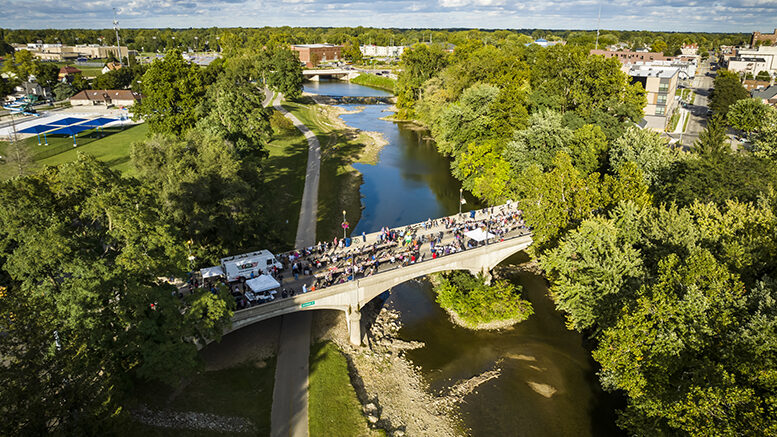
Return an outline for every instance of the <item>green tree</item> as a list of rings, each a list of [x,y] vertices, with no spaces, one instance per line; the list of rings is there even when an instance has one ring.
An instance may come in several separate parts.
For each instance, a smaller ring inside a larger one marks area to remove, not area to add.
[[[616,324],[621,306],[632,297],[646,276],[639,250],[634,247],[628,232],[622,233],[614,221],[601,218],[595,218],[585,221],[576,229],[563,238],[558,246],[542,257],[540,261],[552,285],[550,290],[557,308],[566,314],[568,328],[580,331],[587,329],[608,327]],[[635,203],[627,203],[619,206],[633,217],[644,214]]]
[[[771,81],[771,76],[769,72],[765,70],[760,70],[756,76],[756,80],[763,81]]]
[[[229,299],[206,312],[199,311],[196,324],[186,322],[191,307],[170,293],[176,288],[158,278],[180,274],[185,261],[185,248],[161,219],[160,208],[150,191],[131,178],[123,178],[96,159],[80,154],[75,161],[39,173],[3,182],[0,191],[0,251],[1,267],[11,282],[6,294],[0,295],[0,345],[4,354],[0,369],[0,396],[4,401],[3,434],[16,435],[48,434],[77,435],[111,434],[122,409],[123,392],[132,378],[139,377],[174,383],[198,367],[196,346],[184,339],[217,330],[207,325],[223,327],[230,320]]]
[[[732,199],[754,202],[774,187],[777,176],[777,168],[768,160],[752,156],[727,153],[721,153],[710,156],[705,154],[693,159],[686,159],[675,162],[670,168],[655,191],[659,200],[666,202],[675,202],[681,205],[689,205],[696,200],[723,204]]]
[[[58,82],[58,76],[60,68],[57,65],[49,63],[38,62],[35,66],[34,72],[37,82],[42,86],[51,88],[55,86]]]
[[[270,52],[270,65],[271,71],[265,75],[268,77],[267,84],[276,91],[284,95],[287,100],[295,100],[301,98],[303,77],[302,72],[302,67],[296,54],[287,47],[277,47]]]
[[[488,140],[480,142],[470,142],[464,151],[457,156],[452,166],[454,176],[461,180],[465,189],[473,193],[479,198],[483,199],[489,204],[500,204],[513,197],[515,190],[513,179],[513,172],[508,162],[502,159],[503,147],[501,142],[497,140]]]
[[[749,134],[759,129],[766,118],[768,112],[774,110],[759,100],[750,98],[744,98],[733,103],[729,108],[727,118],[730,125],[735,128],[743,131]]]
[[[218,135],[197,129],[192,129],[179,139],[169,135],[154,135],[145,141],[133,145],[131,157],[140,179],[152,189],[163,206],[164,221],[174,230],[181,241],[191,241],[193,255],[203,262],[217,262],[219,258],[243,250],[258,249],[266,237],[267,230],[263,226],[263,210],[258,187],[263,185],[257,159],[251,156],[241,160],[235,144]]]
[[[731,153],[731,150],[727,143],[726,126],[722,118],[717,115],[715,115],[708,120],[707,127],[700,133],[698,138],[694,145],[694,152],[704,157],[712,159],[721,155]]]
[[[573,160],[573,165],[579,170],[585,173],[590,173],[597,171],[606,167],[607,155],[609,149],[609,145],[605,134],[601,127],[597,125],[587,124],[575,130],[569,143],[569,152]]]
[[[343,58],[353,63],[358,63],[362,62],[363,57],[360,48],[359,40],[355,38],[352,38],[343,45],[342,50],[342,54]]]
[[[746,99],[750,97],[749,93],[742,85],[739,78],[735,73],[725,70],[718,71],[713,83],[713,89],[709,105],[711,109],[722,116],[726,116],[731,105],[742,99]]]
[[[90,88],[89,82],[85,79],[81,73],[76,73],[70,85],[73,87],[74,92],[79,92],[86,89]]]
[[[753,151],[755,155],[764,158],[769,158],[773,160],[777,159],[777,111],[768,111],[753,141]]]
[[[610,168],[617,169],[626,162],[635,162],[642,172],[646,182],[651,186],[657,182],[662,172],[668,169],[672,162],[676,160],[676,156],[670,149],[667,141],[657,132],[630,127],[623,136],[617,139],[612,145],[609,152]]]
[[[178,50],[173,50],[168,52],[163,59],[154,61],[142,77],[142,91],[144,99],[131,107],[134,119],[142,119],[149,123],[150,132],[180,134],[197,123],[197,107],[205,93],[200,67],[185,61]]]
[[[397,99],[398,117],[408,119],[415,117],[415,113],[413,109],[415,102],[421,98],[421,92],[424,83],[447,65],[447,55],[437,46],[429,46],[425,44],[416,44],[403,51],[401,59],[403,68],[398,77],[397,84]]]
[[[656,39],[651,46],[651,52],[663,53],[668,51],[668,47],[667,43],[664,40],[660,39]]]
[[[19,80],[23,82],[28,80],[30,75],[35,75],[37,65],[34,60],[32,53],[26,50],[20,50],[15,52],[11,61],[6,61],[3,68],[5,72],[15,75]]]
[[[53,89],[54,94],[57,101],[62,101],[67,99],[75,94],[73,87],[69,84],[65,82],[59,82]]]
[[[569,146],[572,142],[574,132],[563,126],[562,115],[554,111],[545,110],[533,114],[529,120],[529,127],[523,130],[519,130],[514,133],[513,140],[506,145],[504,155],[518,175],[531,166],[538,166],[542,171],[552,166],[557,153],[561,151],[569,153]]]
[[[243,159],[253,157],[259,159],[267,155],[266,144],[272,133],[269,121],[270,110],[263,108],[264,93],[254,84],[225,76],[209,87],[205,98],[200,109],[205,115],[197,125],[204,130],[219,136],[233,143],[237,153]]]
[[[496,101],[499,91],[496,87],[486,84],[478,84],[467,89],[462,95],[460,100],[444,108],[433,126],[433,132],[438,142],[437,147],[441,153],[452,156],[457,156],[467,143],[492,137],[495,133],[491,126],[492,119],[490,112],[491,105]]]

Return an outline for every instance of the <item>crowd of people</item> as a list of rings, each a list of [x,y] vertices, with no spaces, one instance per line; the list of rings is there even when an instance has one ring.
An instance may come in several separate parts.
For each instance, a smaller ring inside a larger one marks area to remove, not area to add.
[[[230,288],[239,308],[321,289],[390,270],[457,253],[482,245],[528,234],[520,210],[509,204],[471,212],[457,216],[445,217],[395,229],[384,227],[378,233],[343,239],[334,238],[331,242],[320,242],[313,246],[280,254],[276,257],[284,268],[280,269],[274,267],[265,273],[272,275],[281,285],[279,292],[273,296],[267,295],[256,301],[249,302],[245,297],[248,288],[245,283],[246,277],[230,285],[222,278],[203,280],[201,285],[214,291],[220,282]],[[467,233],[481,228],[484,237],[481,241],[466,237]],[[198,286],[196,277],[194,287]]]

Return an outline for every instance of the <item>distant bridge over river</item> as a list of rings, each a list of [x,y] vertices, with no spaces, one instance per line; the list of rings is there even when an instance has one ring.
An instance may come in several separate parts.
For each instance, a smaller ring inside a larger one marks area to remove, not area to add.
[[[378,273],[307,293],[279,299],[235,312],[231,328],[224,333],[236,330],[248,325],[282,315],[300,311],[331,309],[345,311],[351,342],[356,345],[361,344],[362,338],[360,309],[377,296],[399,284],[434,273],[455,270],[464,270],[475,274],[482,273],[490,280],[490,271],[508,257],[529,247],[532,243],[531,233],[522,227],[518,227],[497,238],[493,238],[476,247],[436,258],[427,255],[423,261],[403,266],[382,264]],[[429,235],[437,234],[441,231],[446,232],[444,225],[427,229],[421,224],[409,225]],[[377,241],[377,233],[367,235],[367,245]],[[489,215],[479,211],[474,219],[479,220],[487,219]],[[509,206],[494,207],[495,212],[511,210]],[[447,235],[442,244],[453,240],[453,235]],[[354,239],[361,240],[361,236]]]
[[[303,77],[308,80],[313,81],[318,81],[322,78],[332,78],[342,80],[350,80],[358,76],[362,73],[356,70],[336,69],[307,69],[303,71]]]

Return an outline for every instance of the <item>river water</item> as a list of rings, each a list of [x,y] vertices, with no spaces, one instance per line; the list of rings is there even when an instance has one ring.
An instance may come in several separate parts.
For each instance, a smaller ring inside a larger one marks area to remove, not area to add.
[[[400,335],[407,340],[423,341],[427,346],[408,353],[408,358],[419,367],[433,392],[444,390],[453,383],[499,366],[502,370],[501,376],[482,385],[465,399],[461,407],[464,424],[472,436],[600,436],[621,435],[614,424],[618,399],[602,392],[599,387],[594,364],[580,334],[566,330],[563,319],[547,296],[547,285],[543,277],[522,271],[514,279],[534,306],[535,314],[513,329],[499,332],[478,332],[456,327],[435,301],[433,291],[427,281],[415,281],[399,285],[392,290],[391,305],[400,312],[403,325]],[[362,218],[354,229],[356,233],[377,231],[383,226],[399,226],[458,212],[460,183],[450,175],[449,161],[437,152],[425,131],[408,124],[396,123],[379,119],[389,114],[387,105],[365,105],[363,111],[340,116],[348,125],[362,130],[381,132],[389,143],[380,153],[377,165],[358,164],[354,166],[362,173]],[[339,81],[307,83],[305,91],[328,95],[370,96],[381,95],[383,91]],[[504,262],[516,265],[528,261],[526,254],[518,254]],[[466,209],[478,206],[475,200],[465,192]],[[342,105],[347,109],[354,109],[356,105]]]

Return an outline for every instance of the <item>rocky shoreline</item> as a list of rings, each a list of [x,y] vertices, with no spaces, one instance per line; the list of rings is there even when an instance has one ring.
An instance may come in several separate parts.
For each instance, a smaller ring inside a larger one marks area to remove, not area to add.
[[[405,357],[405,351],[425,347],[424,343],[415,341],[405,341],[398,338],[398,333],[402,326],[399,313],[392,308],[390,299],[385,305],[371,304],[362,309],[362,320],[369,324],[366,337],[366,346],[356,347],[349,344],[344,317],[343,313],[323,312],[314,319],[314,331],[319,335],[314,341],[330,340],[336,343],[346,356],[353,385],[362,404],[365,419],[370,427],[383,429],[390,436],[418,435],[444,437],[466,435],[466,430],[460,417],[459,406],[468,394],[472,393],[482,384],[502,375],[499,361],[491,369],[466,379],[455,382],[451,387],[436,394],[431,393],[418,368]]]

